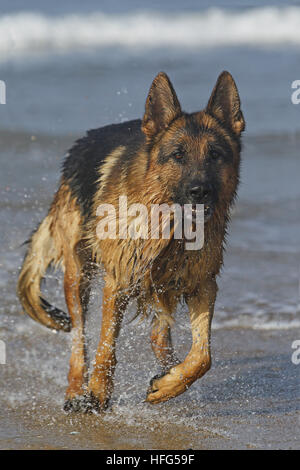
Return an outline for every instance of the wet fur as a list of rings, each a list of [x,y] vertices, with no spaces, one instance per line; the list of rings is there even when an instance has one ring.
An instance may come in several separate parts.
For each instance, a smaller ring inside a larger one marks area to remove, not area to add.
[[[152,347],[165,372],[163,378],[152,383],[147,399],[152,403],[164,401],[183,392],[190,384],[208,370],[210,363],[209,335],[214,302],[217,289],[216,280],[223,262],[223,250],[230,209],[235,197],[239,179],[240,149],[240,135],[245,126],[235,82],[227,71],[219,77],[205,111],[189,114],[182,112],[177,96],[167,76],[161,72],[152,83],[147,99],[144,118],[91,131],[83,138],[77,141],[65,159],[60,186],[47,215],[31,238],[18,283],[18,293],[24,309],[32,318],[50,328],[74,332],[65,410],[98,410],[105,409],[113,388],[112,378],[116,362],[115,353],[115,342],[129,298],[137,298],[139,313],[155,312],[152,335]],[[96,232],[98,222],[97,209],[101,203],[111,204],[118,209],[119,195],[127,195],[128,205],[141,202],[150,210],[151,204],[176,203],[183,204],[187,202],[188,184],[200,175],[203,180],[209,180],[212,189],[210,197],[215,211],[205,225],[204,247],[197,251],[185,251],[184,240],[166,239],[98,239]],[[102,329],[94,371],[88,383],[85,359],[84,321],[94,264],[102,266],[105,276]],[[189,305],[193,335],[202,325],[205,342],[199,346],[195,337],[189,359],[167,371],[167,367],[177,363],[171,346],[170,329],[173,314],[179,301],[185,301]],[[49,265],[60,266],[65,274],[64,286],[69,315],[60,311],[41,298],[40,285]],[[176,152],[182,154],[180,163],[176,161]]]

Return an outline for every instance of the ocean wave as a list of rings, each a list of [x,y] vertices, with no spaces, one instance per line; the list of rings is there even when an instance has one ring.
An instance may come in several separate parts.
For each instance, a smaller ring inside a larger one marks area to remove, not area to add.
[[[300,329],[300,320],[294,318],[290,320],[283,320],[282,318],[275,320],[267,320],[267,321],[263,318],[259,319],[255,318],[246,318],[241,319],[239,317],[235,319],[231,319],[220,321],[214,321],[212,328],[213,330],[226,329],[235,329],[233,328],[242,329],[249,329],[265,331],[272,330],[287,330]]]
[[[262,7],[240,11],[230,11],[216,8],[190,13],[165,14],[160,12],[135,12],[119,15],[110,15],[98,12],[90,14],[72,14],[59,17],[55,17],[33,12],[20,12],[0,16],[0,62],[20,57],[28,57],[50,53],[62,53],[74,51],[84,48],[103,48],[113,46],[135,49],[166,47],[199,48],[220,46],[251,45],[255,46],[293,44],[300,44],[300,7]]]

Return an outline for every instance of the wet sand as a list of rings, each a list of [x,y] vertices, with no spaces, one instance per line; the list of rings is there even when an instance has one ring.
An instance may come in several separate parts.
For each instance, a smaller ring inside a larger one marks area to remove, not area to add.
[[[35,380],[28,377],[26,381],[11,377],[9,364],[19,358],[8,355],[8,364],[0,367],[8,379],[2,382],[0,449],[295,449],[300,447],[299,430],[299,385],[299,367],[291,362],[291,343],[300,336],[300,331],[267,332],[238,329],[228,330],[214,330],[212,345],[214,359],[212,369],[185,394],[167,403],[156,406],[143,403],[148,381],[140,377],[133,383],[134,377],[127,374],[121,357],[116,373],[117,383],[110,410],[103,416],[74,414],[66,415],[61,408],[64,390],[63,384],[55,383],[57,376],[47,381],[44,373],[45,363],[41,362],[41,375],[35,394],[31,394],[30,390]],[[13,385],[24,396],[21,404],[17,398],[9,400],[4,391]],[[138,356],[131,351],[132,360]],[[20,347],[17,354],[23,354]],[[57,371],[56,376],[61,375],[61,371]]]

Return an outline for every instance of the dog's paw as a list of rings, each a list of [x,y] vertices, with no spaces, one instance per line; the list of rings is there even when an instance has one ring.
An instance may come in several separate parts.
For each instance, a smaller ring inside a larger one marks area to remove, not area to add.
[[[89,394],[85,395],[84,404],[84,410],[83,408],[84,413],[89,414],[99,414],[107,410],[108,406],[108,399],[106,402],[102,403],[101,402],[91,391]]]
[[[85,400],[85,397],[83,396],[79,396],[77,397],[71,398],[66,400],[64,404],[63,409],[66,413],[78,412],[82,412]]]
[[[80,412],[82,413],[89,414],[94,413],[98,414],[106,410],[108,406],[108,402],[103,404],[91,393],[80,396],[71,399],[67,399],[64,404],[63,409],[66,413]]]
[[[164,375],[159,375],[152,378],[150,382],[150,387],[148,388],[146,402],[153,404],[155,404],[166,401],[180,394],[185,392],[189,386],[185,378],[181,375],[178,376],[176,368],[171,368],[169,372]]]

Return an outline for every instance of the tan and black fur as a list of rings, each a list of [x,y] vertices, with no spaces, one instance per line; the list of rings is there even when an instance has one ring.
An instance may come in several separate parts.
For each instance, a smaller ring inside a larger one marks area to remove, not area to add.
[[[24,309],[32,318],[50,328],[72,332],[72,347],[65,410],[104,410],[113,390],[113,376],[116,363],[115,344],[129,298],[137,298],[138,313],[154,312],[151,337],[152,348],[164,371],[161,377],[152,379],[146,400],[152,404],[165,401],[182,393],[209,369],[211,364],[210,331],[217,289],[216,279],[223,261],[223,248],[230,208],[234,200],[238,184],[241,146],[239,138],[245,126],[238,93],[234,80],[228,72],[223,72],[219,77],[204,111],[188,114],[183,112],[173,87],[166,74],[161,73],[154,79],[147,98],[143,120],[137,120],[89,131],[86,136],[75,143],[64,163],[60,185],[47,215],[31,238],[18,283],[18,293]],[[98,221],[97,208],[101,203],[113,204],[117,209],[119,195],[126,195],[129,203],[141,203],[150,208],[151,204],[170,204],[203,203],[206,208],[204,247],[197,251],[187,251],[183,240],[167,239],[99,239],[95,233]],[[88,303],[92,266],[96,264],[103,267],[105,282],[103,293],[102,328],[93,371],[88,379],[85,350],[84,321]],[[175,357],[172,347],[170,331],[173,314],[179,301],[186,302],[189,309],[193,341],[191,350],[181,364]],[[40,294],[40,283],[49,265],[60,266],[64,272],[64,289],[69,315],[51,306]]]

